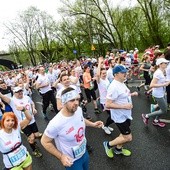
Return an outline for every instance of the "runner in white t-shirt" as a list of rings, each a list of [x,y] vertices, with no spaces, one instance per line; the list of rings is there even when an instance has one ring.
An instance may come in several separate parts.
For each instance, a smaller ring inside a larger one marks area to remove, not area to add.
[[[50,101],[53,106],[54,110],[57,115],[58,112],[56,102],[56,100],[54,94],[54,93],[51,87],[51,83],[48,78],[46,74],[45,75],[45,70],[43,66],[42,65],[39,69],[39,73],[38,78],[36,82],[36,88],[39,89],[41,95],[43,99],[43,115],[45,119],[48,119],[47,115],[47,111],[46,113],[48,107],[50,103]]]
[[[130,156],[131,152],[128,150],[123,148],[124,144],[131,141],[132,140],[132,136],[130,126],[132,118],[132,109],[133,107],[131,97],[132,96],[138,95],[138,93],[136,92],[130,93],[130,91],[127,87],[124,82],[126,80],[127,76],[127,70],[124,66],[120,65],[118,65],[113,68],[114,79],[110,85],[108,89],[108,92],[106,98],[106,107],[110,109],[111,113],[111,117],[117,126],[120,132],[120,134],[118,137],[111,141],[107,141],[103,142],[104,147],[106,153],[108,157],[113,158],[115,153],[116,154],[120,154],[126,156]],[[113,147],[115,147],[114,150],[114,154],[113,152]]]
[[[2,153],[3,157],[3,161],[6,169],[15,169],[15,168],[19,169],[32,170],[32,159],[28,152],[26,147],[22,144],[22,141],[20,133],[20,125],[18,124],[18,120],[14,113],[12,112],[5,112],[3,116],[1,121],[0,138],[0,152]]]
[[[108,114],[109,115],[104,126],[102,128],[105,132],[107,134],[111,134],[111,133],[113,130],[113,128],[108,125],[110,125],[115,122],[111,119],[111,117],[110,110],[105,107],[107,91],[110,84],[110,83],[107,77],[106,70],[106,69],[102,67],[102,65],[104,62],[104,61],[103,57],[99,57],[98,61],[97,74],[97,81],[99,93],[100,101],[100,103],[102,107],[103,111],[105,111],[105,109]]]
[[[146,114],[142,114],[143,121],[145,124],[149,124],[148,123],[149,118],[154,116],[155,118],[152,123],[154,126],[165,127],[165,123],[161,122],[160,123],[159,117],[160,115],[168,113],[167,112],[167,102],[165,93],[166,89],[166,85],[167,87],[170,83],[170,80],[166,79],[165,73],[166,67],[167,69],[167,64],[170,62],[164,58],[158,58],[156,62],[156,64],[158,67],[158,69],[154,72],[152,81],[151,82],[150,86],[152,89],[152,94],[157,102],[158,105],[160,109],[156,111]]]
[[[59,113],[50,121],[41,139],[41,142],[45,149],[50,153],[60,160],[63,165],[64,167],[65,165],[66,170],[79,170],[83,168],[83,170],[88,170],[88,166],[89,160],[88,151],[87,153],[86,148],[85,125],[99,128],[102,127],[103,123],[101,121],[91,122],[88,120],[83,118],[82,110],[79,106],[79,102],[80,96],[77,92],[77,91],[70,87],[65,89],[62,93],[61,98],[63,106]],[[55,144],[54,146],[53,141],[54,139]]]

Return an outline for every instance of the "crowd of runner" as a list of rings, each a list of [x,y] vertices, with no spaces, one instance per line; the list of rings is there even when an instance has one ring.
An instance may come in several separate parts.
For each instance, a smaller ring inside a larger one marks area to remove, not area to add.
[[[38,146],[36,140],[40,139],[42,144],[47,151],[58,158],[66,169],[71,170],[84,170],[88,169],[88,164],[89,160],[87,150],[89,146],[85,137],[85,125],[98,128],[102,128],[106,134],[110,135],[114,130],[110,125],[114,123],[120,131],[120,135],[112,141],[107,141],[103,142],[106,153],[108,157],[112,158],[114,154],[121,154],[125,156],[130,156],[132,152],[127,149],[123,148],[124,144],[132,140],[130,125],[132,117],[131,114],[133,106],[131,96],[135,96],[144,91],[147,97],[152,96],[155,102],[151,104],[150,113],[145,114],[141,114],[143,122],[147,125],[150,117],[154,117],[152,124],[159,127],[165,127],[165,123],[160,121],[160,116],[167,113],[170,108],[170,42],[164,52],[159,50],[159,45],[153,46],[145,50],[143,55],[139,57],[139,50],[136,48],[127,52],[122,50],[115,52],[107,52],[105,57],[101,56],[96,58],[84,57],[75,60],[67,61],[63,60],[56,63],[47,63],[33,67],[1,72],[0,75],[0,118],[1,122],[0,137],[0,151],[3,156],[3,161],[6,169],[18,170],[23,169],[28,170],[32,170],[32,160],[31,155],[40,158],[43,156]],[[34,115],[37,114],[36,106],[33,101],[32,94],[36,89],[42,102],[42,108],[41,113],[45,119],[50,121],[44,133],[40,133]],[[97,121],[92,123],[90,114],[87,111],[87,106],[92,101],[95,114],[101,114],[106,111],[108,116],[106,122]],[[135,92],[131,92],[128,88],[128,82],[134,79],[141,79],[141,84],[137,86]],[[31,149],[33,153],[30,154],[22,142],[21,133],[25,134]],[[51,121],[49,118],[48,107],[53,107],[53,111],[57,114]],[[140,89],[144,86],[144,90]],[[54,139],[55,145],[52,143]]]

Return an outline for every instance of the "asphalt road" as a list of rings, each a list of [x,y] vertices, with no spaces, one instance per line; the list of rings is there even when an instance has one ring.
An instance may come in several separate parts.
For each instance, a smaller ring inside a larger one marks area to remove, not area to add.
[[[118,136],[119,132],[117,128],[114,124],[112,126],[114,130],[111,135],[106,135],[102,129],[98,129],[87,127],[86,131],[86,135],[88,142],[94,149],[93,153],[90,154],[90,170],[138,170],[170,170],[170,124],[168,124],[163,128],[156,127],[151,124],[152,118],[150,121],[148,126],[144,125],[141,118],[141,113],[148,113],[150,108],[150,103],[153,102],[151,98],[147,99],[142,90],[138,96],[133,98],[133,106],[134,104],[133,113],[133,119],[131,127],[132,132],[133,136],[133,141],[125,145],[124,147],[129,149],[132,151],[132,155],[130,157],[126,157],[119,155],[115,155],[113,159],[107,157],[104,151],[103,145],[103,141],[107,140],[111,140]],[[43,158],[37,158],[33,157],[33,170],[64,170],[64,168],[59,161],[44,150],[39,142],[40,149],[43,154]],[[48,123],[48,122],[44,120],[41,111],[41,102],[36,92],[34,94],[34,100],[36,104],[37,108],[39,112],[36,116],[36,119],[40,132],[43,132]],[[105,122],[107,118],[107,114],[105,113],[98,115],[95,114],[91,102],[87,108],[91,116],[93,121],[97,120],[101,120]],[[23,136],[23,142],[30,152],[31,153],[30,148],[26,140],[25,136]],[[48,113],[49,118],[53,118],[54,114],[49,108]],[[0,155],[0,169],[3,169],[2,155]],[[129,84],[131,91],[135,91],[134,84]],[[161,118],[170,119],[170,111],[169,113]]]

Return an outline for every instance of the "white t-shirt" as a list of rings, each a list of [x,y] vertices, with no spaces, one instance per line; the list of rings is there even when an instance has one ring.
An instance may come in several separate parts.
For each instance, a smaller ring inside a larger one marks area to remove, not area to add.
[[[112,82],[114,78],[113,73],[113,68],[109,68],[107,71],[107,78],[111,84],[111,82]]]
[[[130,91],[125,84],[120,82],[116,80],[113,80],[108,89],[107,95],[106,98],[112,100],[114,103],[119,104],[125,104],[130,103],[132,102],[131,97]],[[132,115],[131,117],[132,112],[131,110],[123,109],[110,109],[111,113],[111,117],[114,121],[116,123],[122,123],[126,121],[128,119],[132,120]]]
[[[166,81],[170,81],[170,62],[167,66],[166,71]]]
[[[47,74],[48,80],[49,78],[50,85],[54,85],[52,84],[54,83],[56,79],[54,74],[49,72]]]
[[[9,86],[14,87],[15,86],[15,82],[16,82],[15,78],[9,79],[9,78],[6,80],[5,81],[8,87]]]
[[[126,57],[125,60],[125,64],[126,68],[132,67],[131,66],[131,58],[130,57]]]
[[[51,86],[48,78],[46,74],[44,75],[39,74],[38,76],[37,83],[41,85],[46,85],[44,84],[49,83],[49,85],[45,87],[40,88],[40,92],[41,94],[45,94],[47,92],[51,90]]]
[[[53,69],[53,75],[55,79],[55,82],[57,80],[59,75],[61,72],[61,70],[59,69]]]
[[[13,128],[12,133],[6,133],[2,128],[0,131],[0,152],[5,153],[6,153],[17,147],[21,142],[21,138],[20,131],[19,129],[14,130]],[[3,154],[3,161],[5,165],[6,168],[10,168],[14,166],[16,166],[23,162],[26,158],[26,155],[27,151],[26,147],[21,144],[21,146],[14,150],[14,151],[7,154]]]
[[[23,98],[21,99],[17,99],[14,95],[13,98],[13,102],[14,102],[16,106],[23,106],[28,110],[29,110],[30,115],[31,113],[32,119],[29,124],[29,125],[34,123],[35,121],[35,120],[32,110],[31,104],[33,104],[33,102],[29,96],[23,96]],[[24,120],[26,118],[24,112],[20,111],[18,111],[21,116],[21,120]]]
[[[155,77],[158,81],[157,82],[157,84],[162,84],[166,82],[166,78],[163,73],[160,69],[158,69],[154,72],[153,77],[154,79]],[[166,87],[156,87],[158,88],[153,88],[152,93],[153,96],[158,98],[162,98],[165,94]]]
[[[71,157],[74,161],[82,157],[86,150],[86,146],[85,129],[85,122],[82,114],[82,110],[79,106],[76,111],[72,116],[68,117],[64,116],[61,111],[50,121],[44,133],[50,138],[54,139],[57,149],[63,153]]]
[[[82,75],[83,75],[83,71],[81,67],[82,66],[79,66],[75,67],[75,72],[77,76],[78,77]]]
[[[98,84],[98,87],[100,99],[100,103],[104,105],[106,101],[106,97],[108,88],[110,84],[109,80],[107,78],[104,80],[100,78],[100,80]]]

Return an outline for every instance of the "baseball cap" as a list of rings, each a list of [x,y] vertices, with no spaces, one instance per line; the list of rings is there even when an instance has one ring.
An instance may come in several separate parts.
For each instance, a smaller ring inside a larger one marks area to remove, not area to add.
[[[17,86],[18,87],[14,87],[13,92],[16,93],[20,91],[24,91],[23,90],[22,88]]]
[[[151,52],[150,51],[146,51],[145,55],[146,54],[149,54],[150,56]]]
[[[156,60],[156,64],[157,66],[161,64],[162,63],[169,63],[169,61],[164,58],[159,58]]]
[[[113,74],[122,73],[126,73],[127,71],[127,70],[124,66],[120,65],[118,65],[114,67],[113,70]]]

